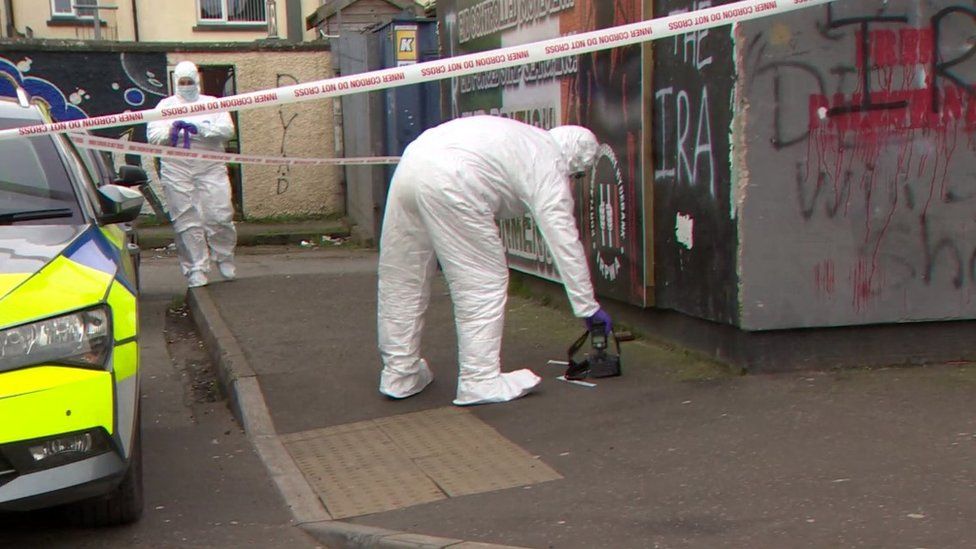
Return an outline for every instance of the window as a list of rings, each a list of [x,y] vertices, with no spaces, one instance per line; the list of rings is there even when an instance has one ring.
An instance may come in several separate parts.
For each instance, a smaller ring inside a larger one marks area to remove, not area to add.
[[[52,136],[35,136],[31,138],[0,140],[0,214],[6,214],[39,210],[69,208],[73,215],[64,218],[60,217],[32,222],[38,224],[78,222],[79,207],[66,164],[62,161]],[[0,118],[0,128],[20,127],[29,123],[40,123],[42,120]]]
[[[266,0],[198,0],[198,16],[201,23],[266,23]]]
[[[93,6],[97,5],[97,0],[51,0],[52,14],[55,17],[92,18],[94,15],[94,10],[81,7],[89,5]]]

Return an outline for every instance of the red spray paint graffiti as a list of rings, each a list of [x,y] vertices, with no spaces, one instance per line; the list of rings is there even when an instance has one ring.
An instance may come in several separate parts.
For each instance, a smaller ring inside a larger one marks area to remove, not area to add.
[[[835,286],[834,263],[831,259],[826,259],[814,265],[814,286],[818,293],[827,296],[832,296],[834,292]]]
[[[878,256],[898,207],[913,209],[922,226],[933,205],[950,200],[948,176],[953,157],[962,146],[976,151],[976,97],[971,86],[957,78],[949,70],[954,61],[939,60],[937,15],[931,28],[870,29],[868,23],[879,19],[864,18],[833,22],[835,27],[857,23],[855,61],[858,80],[851,93],[813,94],[808,100],[808,161],[802,184],[815,186],[814,196],[826,192],[828,214],[851,214],[851,208],[863,208],[864,223],[861,255],[849,272],[853,309],[864,312],[883,290],[885,278]],[[833,283],[833,267],[825,262],[814,267],[815,288],[828,293]],[[922,279],[931,274],[931,256]],[[889,17],[884,22],[901,22],[899,18]],[[976,12],[961,10],[976,19]],[[864,198],[861,205],[853,198]]]

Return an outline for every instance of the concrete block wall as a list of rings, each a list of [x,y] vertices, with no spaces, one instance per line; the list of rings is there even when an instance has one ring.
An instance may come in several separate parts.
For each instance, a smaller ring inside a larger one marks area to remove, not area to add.
[[[880,4],[868,0],[838,2],[654,42],[654,90],[645,90],[645,101],[654,101],[654,250],[656,306],[751,331],[971,319],[976,317],[976,111],[976,60],[972,59],[976,11],[970,2],[893,0]],[[655,2],[655,17],[714,5],[702,1],[662,0]]]
[[[734,32],[736,79],[735,122],[732,127],[732,214],[738,229],[739,325],[746,330],[970,319],[976,317],[976,112],[976,63],[971,59],[976,13],[971,2],[892,0],[881,4],[871,1],[838,2],[738,26]]]

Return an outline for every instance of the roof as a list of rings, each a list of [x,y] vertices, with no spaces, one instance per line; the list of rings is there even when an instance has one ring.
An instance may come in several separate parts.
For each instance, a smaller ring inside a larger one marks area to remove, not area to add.
[[[424,10],[425,14],[429,17],[433,17],[436,12],[436,8],[437,0],[415,0],[417,4],[421,6]]]
[[[332,0],[318,8],[310,15],[306,17],[306,29],[312,29],[334,15],[359,1],[360,0]],[[384,0],[389,4],[401,10],[408,10],[413,11],[419,8],[423,11],[432,0]]]

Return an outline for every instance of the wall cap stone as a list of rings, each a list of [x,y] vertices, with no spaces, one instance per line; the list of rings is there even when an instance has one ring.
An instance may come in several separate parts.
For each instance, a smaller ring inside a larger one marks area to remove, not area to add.
[[[261,39],[248,42],[163,42],[95,41],[57,39],[13,39],[5,38],[0,40],[0,52],[32,50],[30,51],[78,51],[78,45],[84,45],[86,52],[133,52],[137,53],[176,52],[184,53],[197,52],[201,53],[218,52],[257,52],[262,51],[287,52],[331,51],[329,41],[319,40],[304,42],[292,42],[280,39]]]

